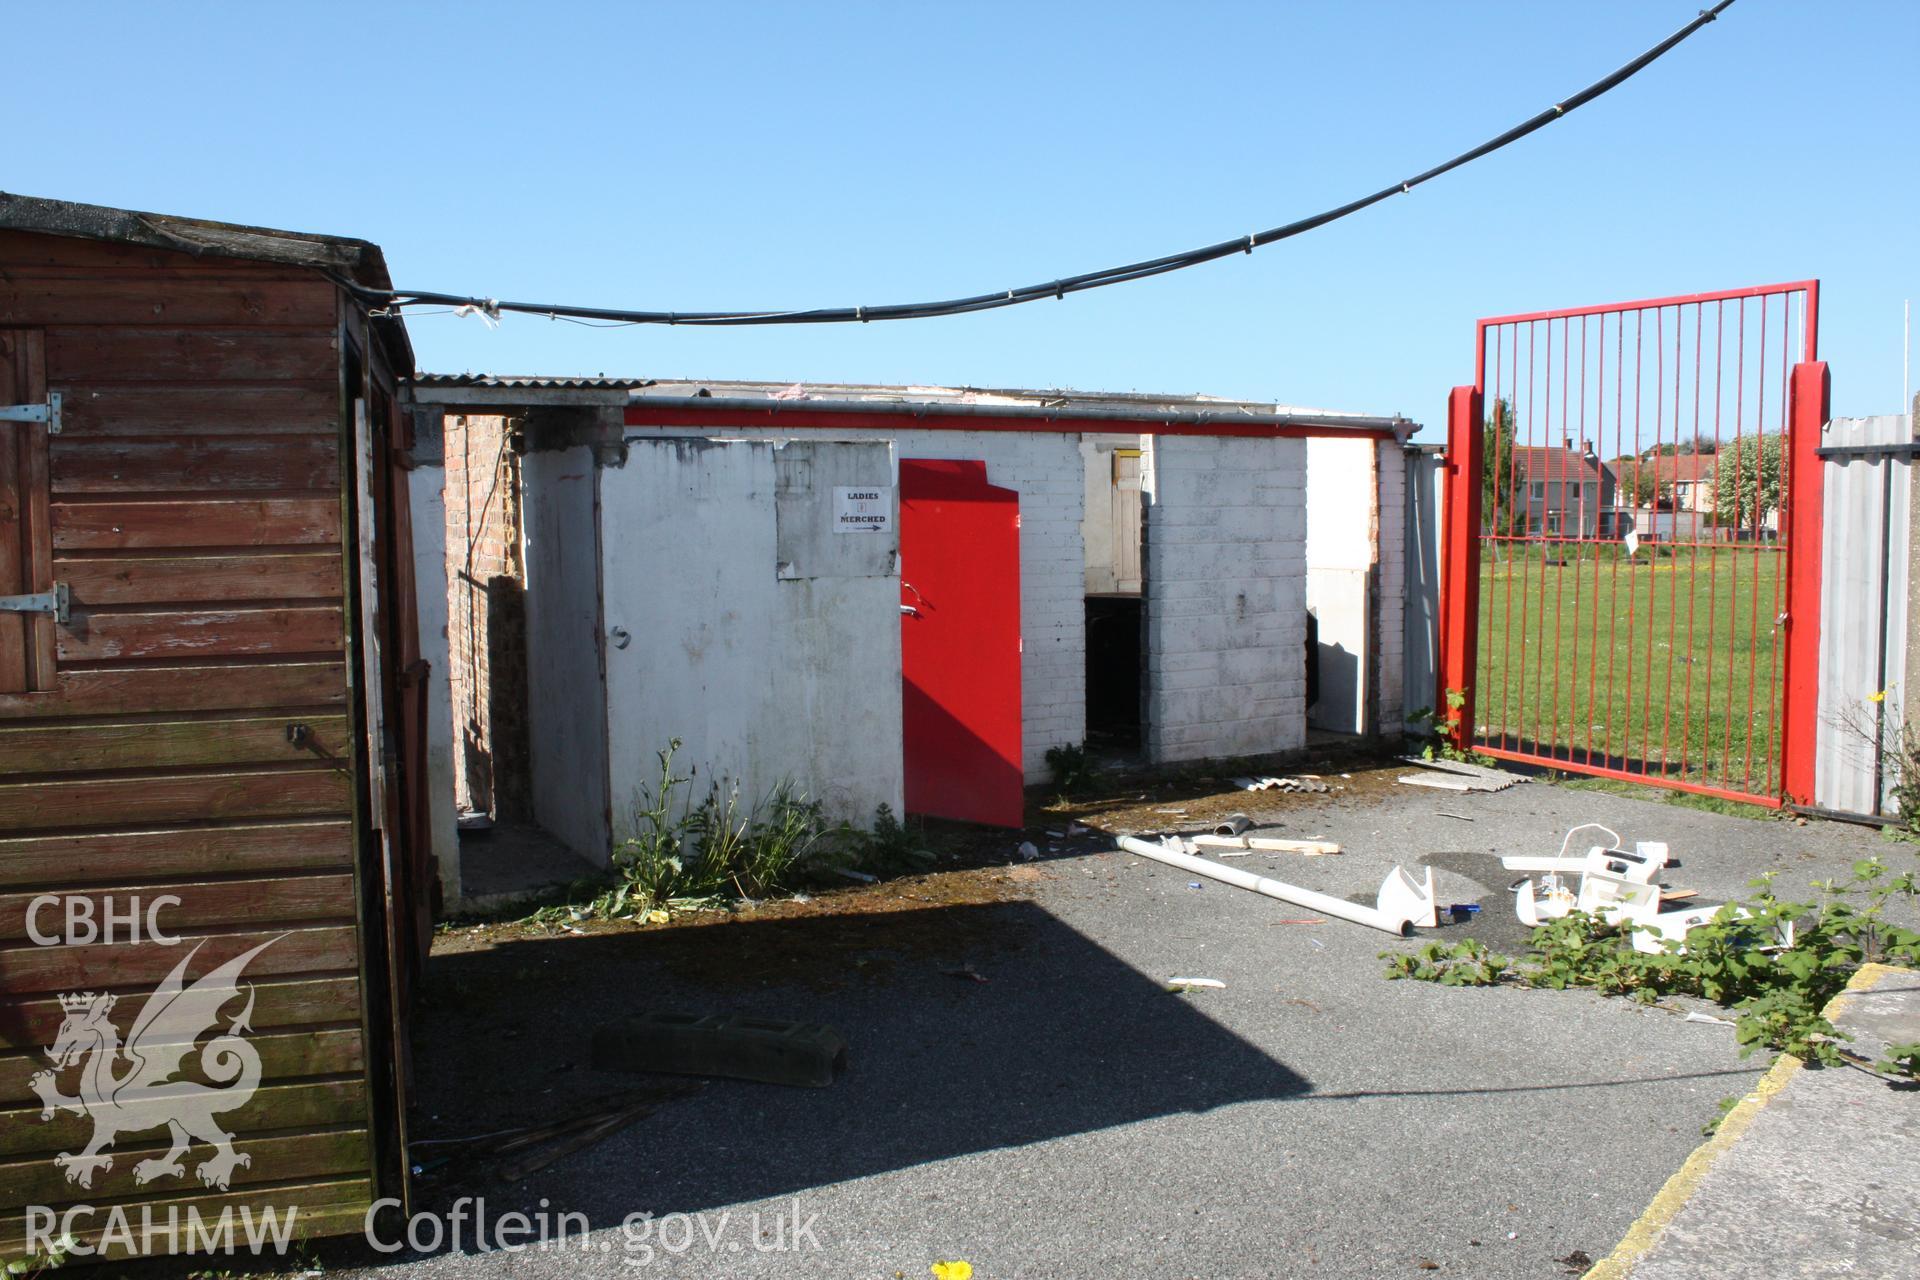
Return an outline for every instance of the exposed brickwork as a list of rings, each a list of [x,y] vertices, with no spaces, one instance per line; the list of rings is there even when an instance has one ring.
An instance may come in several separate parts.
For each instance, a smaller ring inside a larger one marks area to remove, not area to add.
[[[449,416],[445,424],[449,674],[455,729],[454,774],[459,806],[506,820],[529,818],[524,595],[525,576],[521,553],[520,462],[511,445],[510,421],[502,416]]]

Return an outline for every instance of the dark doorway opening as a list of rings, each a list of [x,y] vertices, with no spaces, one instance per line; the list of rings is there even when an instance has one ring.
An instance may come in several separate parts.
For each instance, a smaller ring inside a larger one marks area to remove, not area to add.
[[[1142,657],[1142,598],[1137,595],[1086,596],[1086,719],[1089,746],[1098,750],[1137,751],[1141,745]]]

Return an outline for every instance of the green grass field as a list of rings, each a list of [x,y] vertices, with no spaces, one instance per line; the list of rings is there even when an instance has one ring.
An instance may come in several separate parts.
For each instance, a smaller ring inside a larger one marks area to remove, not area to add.
[[[1740,791],[1773,792],[1779,771],[1773,742],[1778,724],[1784,654],[1775,620],[1784,605],[1783,551],[1760,547],[1659,551],[1642,548],[1635,564],[1610,544],[1567,544],[1546,549],[1534,545],[1496,565],[1483,562],[1476,720],[1481,740],[1491,745],[1552,744],[1582,762],[1591,746],[1594,762],[1672,777]]]

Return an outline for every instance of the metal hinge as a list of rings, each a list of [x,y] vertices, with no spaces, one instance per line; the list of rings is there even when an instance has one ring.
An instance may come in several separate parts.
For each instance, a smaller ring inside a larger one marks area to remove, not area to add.
[[[67,583],[56,583],[48,591],[32,594],[0,596],[0,613],[33,614],[51,614],[59,624],[67,624],[69,616],[70,591]]]
[[[62,411],[63,397],[61,392],[49,393],[45,404],[0,405],[0,421],[14,421],[45,424],[50,435],[60,434],[62,429]]]

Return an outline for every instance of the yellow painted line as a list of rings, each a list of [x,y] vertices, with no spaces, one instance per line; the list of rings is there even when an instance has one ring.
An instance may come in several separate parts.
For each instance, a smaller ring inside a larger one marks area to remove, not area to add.
[[[1727,1114],[1712,1136],[1695,1150],[1653,1198],[1646,1210],[1635,1220],[1615,1250],[1584,1274],[1581,1280],[1625,1280],[1689,1200],[1715,1162],[1739,1141],[1762,1109],[1783,1090],[1804,1064],[1796,1057],[1783,1053],[1753,1089]],[[1850,995],[1869,990],[1890,976],[1912,976],[1912,972],[1881,964],[1865,964],[1852,976],[1845,989],[1828,1003],[1823,1013],[1831,1020]]]

